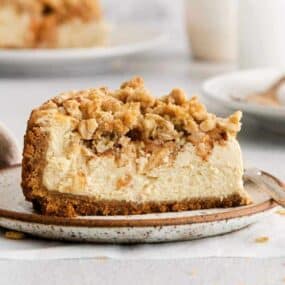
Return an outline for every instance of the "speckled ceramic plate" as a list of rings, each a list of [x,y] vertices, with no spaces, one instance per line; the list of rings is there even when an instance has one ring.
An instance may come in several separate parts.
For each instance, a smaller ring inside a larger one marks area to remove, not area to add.
[[[246,188],[249,192],[254,202],[248,206],[233,208],[164,213],[123,216],[107,216],[109,217],[96,216],[72,218],[63,218],[43,216],[35,213],[32,208],[30,203],[25,201],[20,185],[20,179],[21,168],[19,165],[0,170],[0,226],[10,229],[24,232],[36,236],[51,239],[87,242],[126,243],[151,242],[162,242],[194,239],[222,234],[234,231],[246,227],[259,220],[265,215],[269,213],[276,205],[269,197],[264,194],[253,184],[246,184]]]

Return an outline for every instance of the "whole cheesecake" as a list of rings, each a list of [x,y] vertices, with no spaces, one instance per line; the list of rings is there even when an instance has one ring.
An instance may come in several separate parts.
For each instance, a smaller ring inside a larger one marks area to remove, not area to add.
[[[70,217],[78,215],[122,215],[172,211],[179,211],[223,207],[241,206],[250,203],[250,199],[243,187],[243,168],[241,151],[235,136],[240,129],[241,112],[237,112],[225,119],[209,114],[195,96],[188,100],[182,89],[174,89],[166,96],[159,98],[153,97],[145,87],[142,79],[137,77],[121,85],[120,89],[113,91],[106,88],[90,89],[84,91],[64,93],[52,99],[33,111],[29,120],[25,137],[22,168],[22,187],[27,200],[32,202],[36,210],[43,214]]]
[[[87,47],[106,44],[107,27],[103,20],[100,6],[98,0],[0,0],[0,48],[59,48]]]

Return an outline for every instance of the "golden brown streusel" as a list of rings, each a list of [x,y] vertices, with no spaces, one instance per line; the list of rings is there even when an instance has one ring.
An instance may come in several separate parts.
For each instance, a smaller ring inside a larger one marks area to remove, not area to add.
[[[18,42],[10,39],[9,35],[3,38],[1,44],[1,48],[15,49],[22,48],[54,48],[59,47],[59,27],[65,27],[66,24],[82,23],[83,24],[91,22],[100,22],[102,18],[102,14],[99,0],[0,0],[0,10],[4,12],[0,20],[1,24],[4,24],[4,30],[10,28],[9,20],[6,24],[8,17],[12,17],[14,23],[16,19],[22,19],[27,25],[26,31],[23,35],[23,41]],[[8,16],[5,16],[8,10]]]
[[[86,20],[93,19],[94,17],[98,19],[101,17],[101,11],[98,0],[23,0],[0,0],[0,6],[11,5],[17,8],[19,12],[31,13],[41,18],[54,17],[59,21],[64,21],[68,19],[76,17]]]
[[[226,141],[229,136],[235,136],[240,129],[241,112],[237,112],[225,119],[216,117],[215,115],[208,113],[204,105],[199,102],[197,97],[193,97],[189,100],[183,90],[179,89],[174,89],[167,95],[161,98],[157,98],[151,95],[145,87],[143,79],[139,77],[135,77],[129,81],[122,84],[119,90],[111,91],[106,88],[90,89],[86,91],[72,92],[65,93],[58,96],[44,104],[40,109],[56,109],[64,115],[73,117],[77,122],[77,130],[83,140],[91,140],[90,147],[98,154],[114,148],[122,148],[122,144],[130,145],[135,144],[138,146],[137,142],[143,142],[148,144],[156,142],[161,144],[169,142],[176,142],[182,147],[185,143],[190,142],[195,146],[198,154],[205,159],[211,152],[215,143],[222,143]]]

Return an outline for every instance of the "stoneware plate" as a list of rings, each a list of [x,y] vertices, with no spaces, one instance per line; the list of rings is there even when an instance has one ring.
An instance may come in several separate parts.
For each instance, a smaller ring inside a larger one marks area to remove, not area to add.
[[[16,69],[27,72],[27,68],[30,73],[41,71],[53,71],[60,68],[65,72],[71,68],[79,69],[81,70],[84,66],[89,69],[95,65],[101,68],[102,63],[116,64],[116,59],[135,54],[144,52],[157,46],[164,42],[166,38],[164,31],[159,28],[144,27],[137,24],[132,25],[118,25],[113,29],[111,33],[109,46],[105,47],[81,48],[50,50],[6,50],[0,49],[0,71],[3,72],[8,68],[8,72],[12,72]]]
[[[249,192],[254,202],[248,206],[234,208],[218,209],[165,213],[138,215],[122,216],[110,216],[108,217],[96,216],[73,218],[63,218],[43,216],[35,213],[32,208],[30,203],[25,201],[20,185],[21,168],[19,165],[0,170],[0,226],[10,229],[24,232],[36,236],[50,239],[76,241],[83,242],[118,243],[166,242],[168,241],[189,240],[222,234],[238,230],[258,221],[265,215],[269,213],[277,205],[264,194],[253,184],[246,184],[246,188]]]
[[[234,100],[234,98],[238,98],[242,99],[249,94],[259,93],[265,90],[285,74],[285,73],[279,70],[269,69],[257,69],[253,70],[247,70],[230,73],[223,75],[217,76],[208,80],[204,83],[202,88],[204,96],[210,101],[221,104],[231,110],[242,110],[244,115],[254,119],[264,127],[273,131],[285,134],[285,86],[281,87],[278,93],[279,97],[284,105],[284,107],[277,108],[268,106],[264,106],[240,100],[241,101]]]

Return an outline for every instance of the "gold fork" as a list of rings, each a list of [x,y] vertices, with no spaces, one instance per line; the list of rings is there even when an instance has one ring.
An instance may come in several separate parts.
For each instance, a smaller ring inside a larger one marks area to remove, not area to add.
[[[266,90],[259,93],[255,93],[247,95],[245,98],[235,97],[232,96],[232,100],[233,99],[237,101],[243,101],[256,103],[262,105],[275,107],[279,107],[283,105],[277,95],[277,93],[280,88],[285,82],[285,76],[283,76],[280,78]]]

